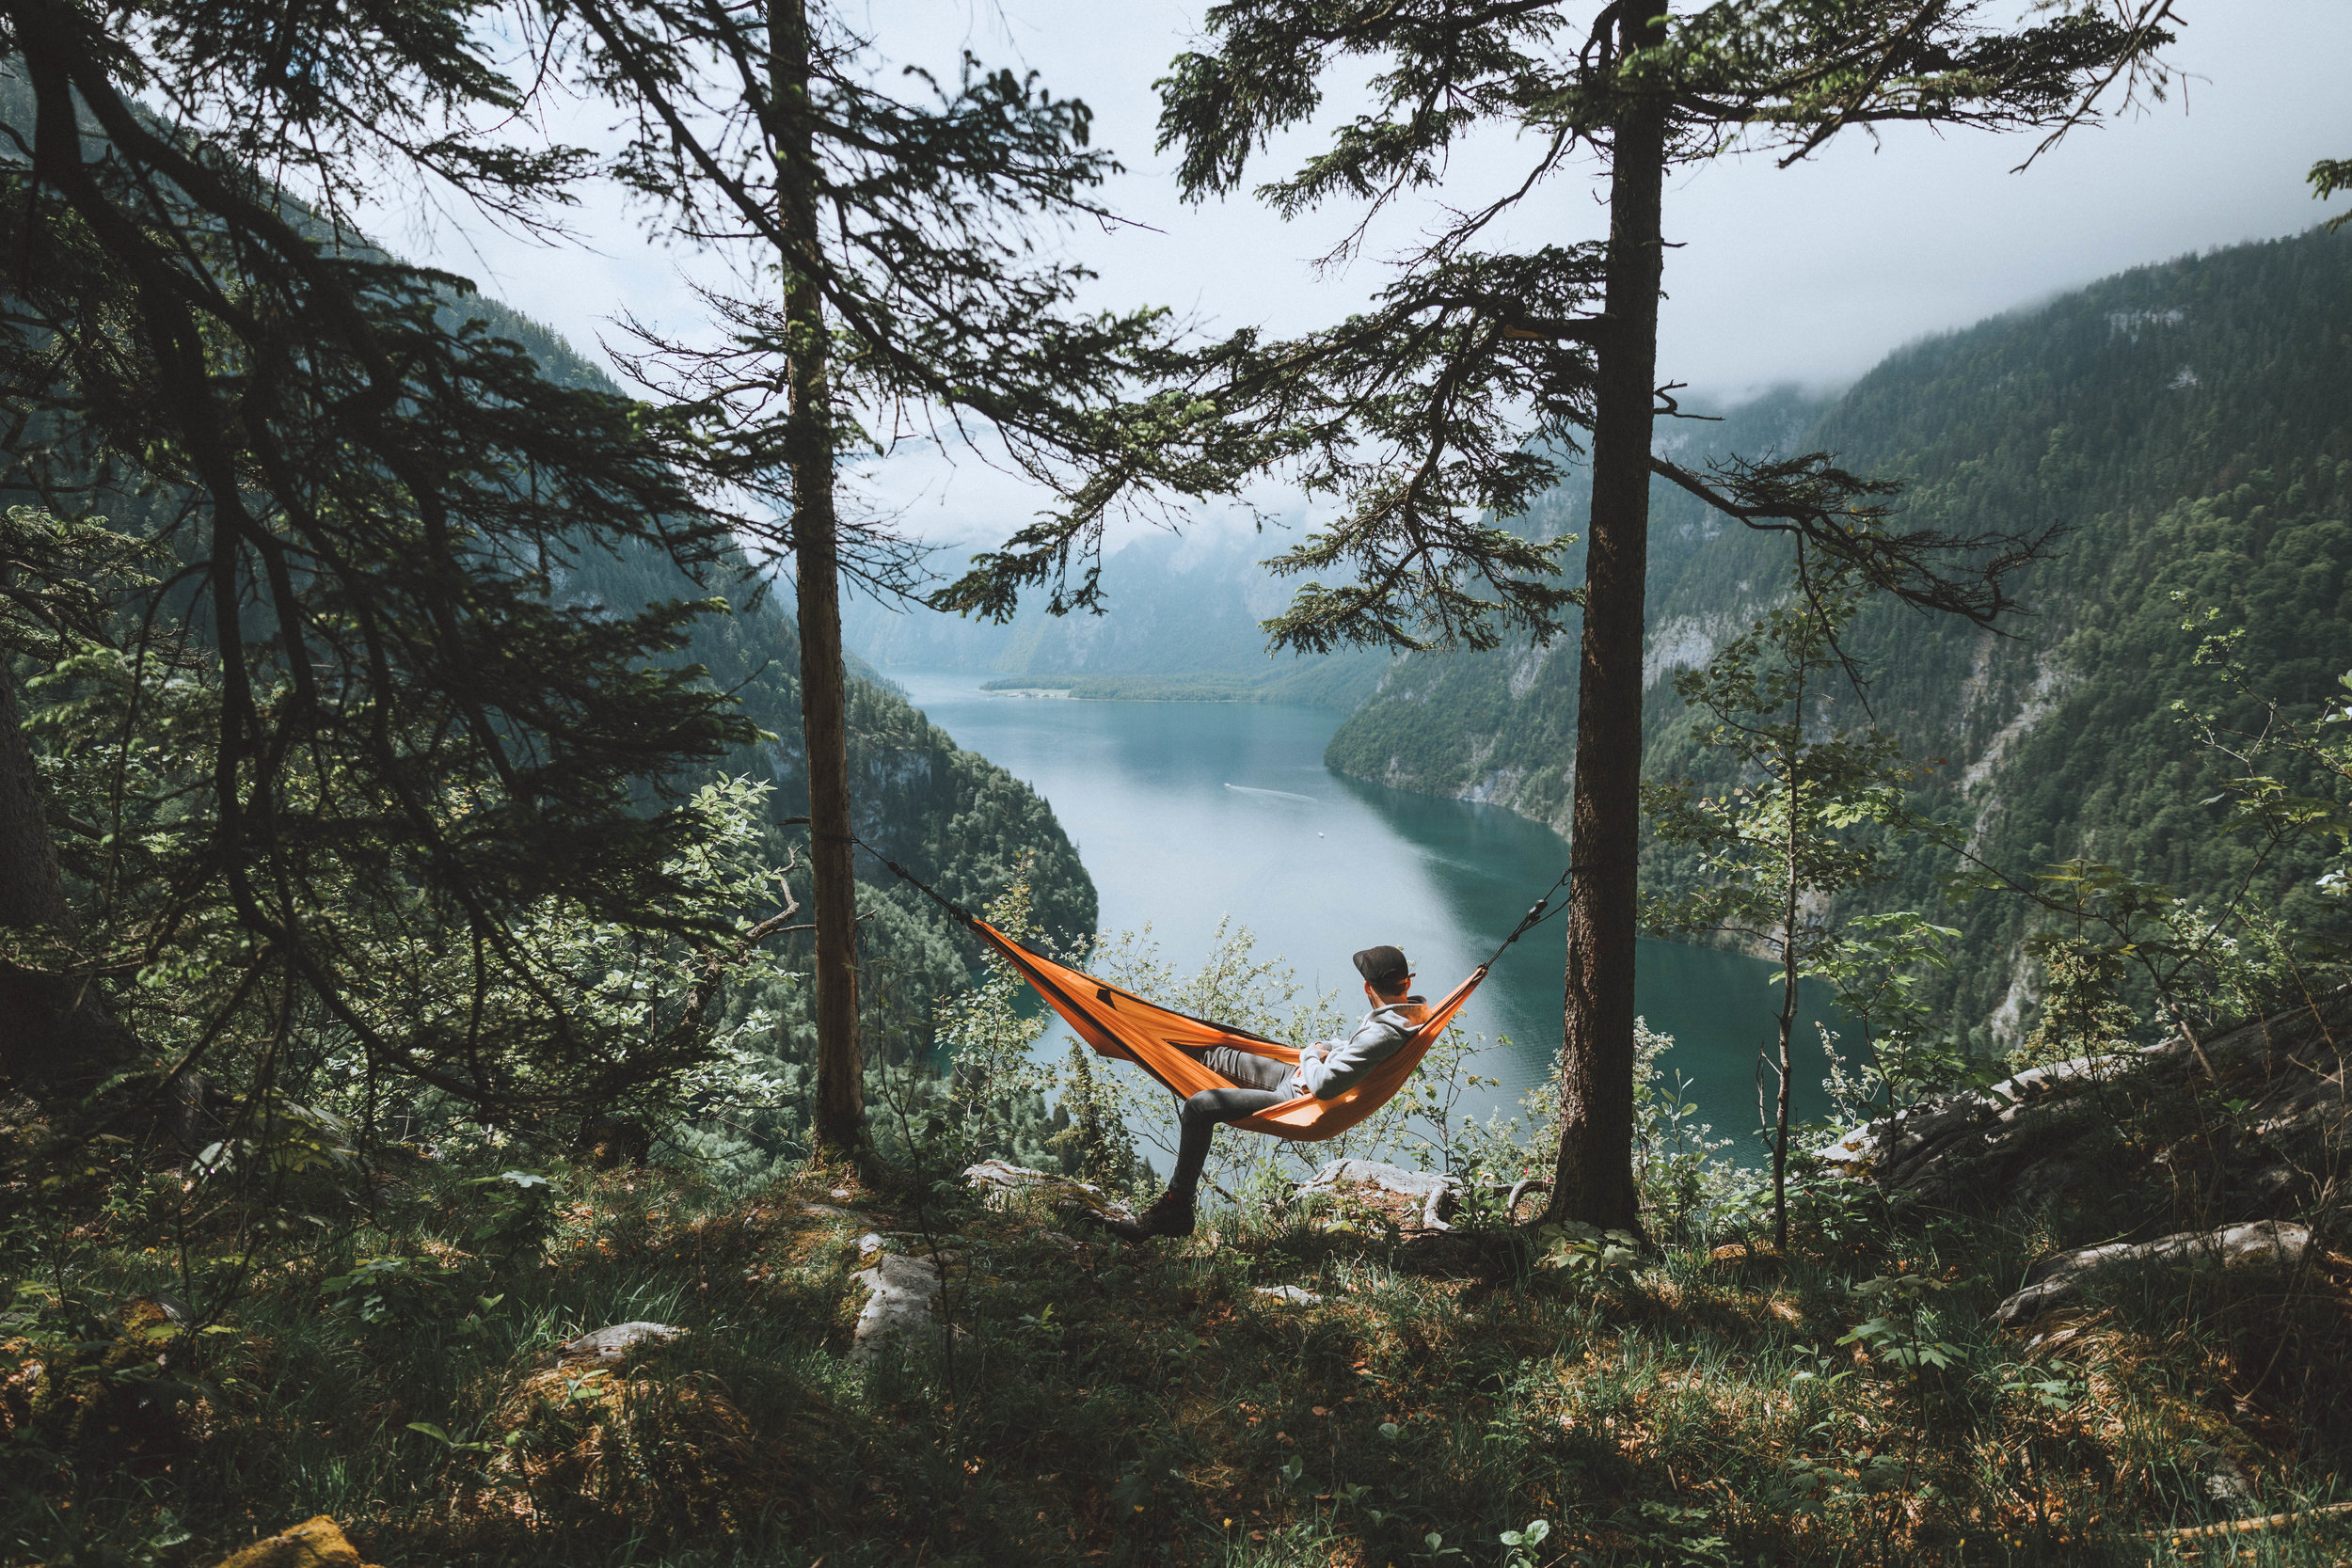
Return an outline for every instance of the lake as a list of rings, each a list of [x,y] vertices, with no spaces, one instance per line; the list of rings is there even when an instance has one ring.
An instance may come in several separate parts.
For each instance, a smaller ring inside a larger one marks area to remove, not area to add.
[[[1049,801],[1097,883],[1104,931],[1151,927],[1165,958],[1184,973],[1200,967],[1223,919],[1246,927],[1315,991],[1339,990],[1351,1018],[1362,1010],[1351,953],[1380,942],[1398,944],[1414,961],[1423,994],[1438,996],[1481,962],[1566,865],[1567,843],[1549,829],[1497,808],[1414,795],[1350,779],[1326,768],[1322,753],[1341,717],[1330,710],[1251,704],[1098,702],[982,691],[980,673],[885,671],[948,736],[1023,779]],[[1756,1125],[1756,1048],[1774,1036],[1778,995],[1772,965],[1742,955],[1645,939],[1636,970],[1637,1005],[1650,1026],[1676,1038],[1666,1062],[1694,1081],[1700,1120],[1744,1134]],[[1508,1109],[1547,1072],[1561,1036],[1564,920],[1555,918],[1509,950],[1463,1012],[1464,1027],[1494,1043],[1475,1069],[1501,1082],[1481,1102]],[[1811,994],[1797,1046],[1796,1115],[1821,1113],[1823,1067],[1814,1019],[1834,1016]],[[1745,1137],[1737,1152],[1753,1159],[1756,1147]]]

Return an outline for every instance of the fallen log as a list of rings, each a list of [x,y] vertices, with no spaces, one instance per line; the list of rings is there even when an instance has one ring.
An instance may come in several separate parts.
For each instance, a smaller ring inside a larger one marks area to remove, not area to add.
[[[2148,1532],[2143,1538],[2152,1542],[2178,1541],[2255,1532],[2286,1527],[2299,1521],[2352,1513],[2352,1500],[2303,1510],[2280,1513],[2257,1518],[2224,1522]]]

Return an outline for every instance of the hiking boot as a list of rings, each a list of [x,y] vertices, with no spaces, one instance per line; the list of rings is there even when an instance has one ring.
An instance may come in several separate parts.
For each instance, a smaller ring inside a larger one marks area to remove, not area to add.
[[[1136,1221],[1104,1220],[1102,1228],[1120,1239],[1133,1243],[1158,1237],[1181,1237],[1192,1234],[1196,1224],[1194,1204],[1167,1192],[1151,1203]]]

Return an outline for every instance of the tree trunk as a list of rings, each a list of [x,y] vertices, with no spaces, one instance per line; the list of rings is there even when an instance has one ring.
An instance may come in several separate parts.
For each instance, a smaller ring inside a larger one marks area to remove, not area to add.
[[[1599,341],[1572,833],[1577,873],[1571,886],[1564,1012],[1562,1137],[1549,1217],[1638,1230],[1638,1198],[1632,1176],[1635,974],[1646,544],[1658,313],[1662,261],[1661,224],[1668,103],[1662,95],[1645,94],[1628,100],[1614,125],[1605,334]],[[1663,5],[1629,8],[1620,24],[1621,54],[1663,40]]]
[[[814,1135],[818,1151],[842,1158],[859,1153],[865,1139],[862,1056],[858,1036],[858,967],[852,829],[848,776],[844,673],[838,598],[838,531],[834,482],[834,451],[823,309],[813,273],[820,246],[813,130],[809,118],[810,36],[804,0],[771,0],[771,96],[787,125],[779,148],[780,222],[792,253],[784,257],[790,344],[787,460],[793,496],[792,531],[802,661],[802,711],[808,768],[815,950],[813,999],[818,1051]]]
[[[113,1015],[90,982],[19,967],[0,958],[0,1080],[46,1106],[85,1094],[136,1056],[136,1039]],[[0,655],[0,945],[37,936],[73,943],[79,940],[78,925],[66,895],[40,795],[31,750],[24,736],[14,676]]]
[[[1802,751],[1803,688],[1801,683],[1795,707],[1796,724],[1787,762],[1788,826],[1784,846],[1786,884],[1783,925],[1783,1001],[1778,1021],[1778,1078],[1773,1160],[1774,1249],[1785,1254],[1788,1236],[1786,1174],[1791,1107],[1792,1036],[1799,1000],[1798,926],[1800,911],[1799,859],[1800,838],[1799,756]]]

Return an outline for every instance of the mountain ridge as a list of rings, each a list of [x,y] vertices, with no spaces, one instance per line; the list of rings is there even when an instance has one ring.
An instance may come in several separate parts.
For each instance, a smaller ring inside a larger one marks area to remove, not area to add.
[[[1390,656],[1369,650],[1309,657],[1270,653],[1260,623],[1286,604],[1291,589],[1258,562],[1272,546],[1257,532],[1210,529],[1184,535],[1154,531],[1107,552],[1102,567],[1106,613],[1051,616],[1034,595],[1007,625],[996,625],[854,596],[844,605],[844,641],[884,673],[891,668],[961,672],[1077,688],[1085,695],[1290,702],[1348,710],[1369,693]]]

